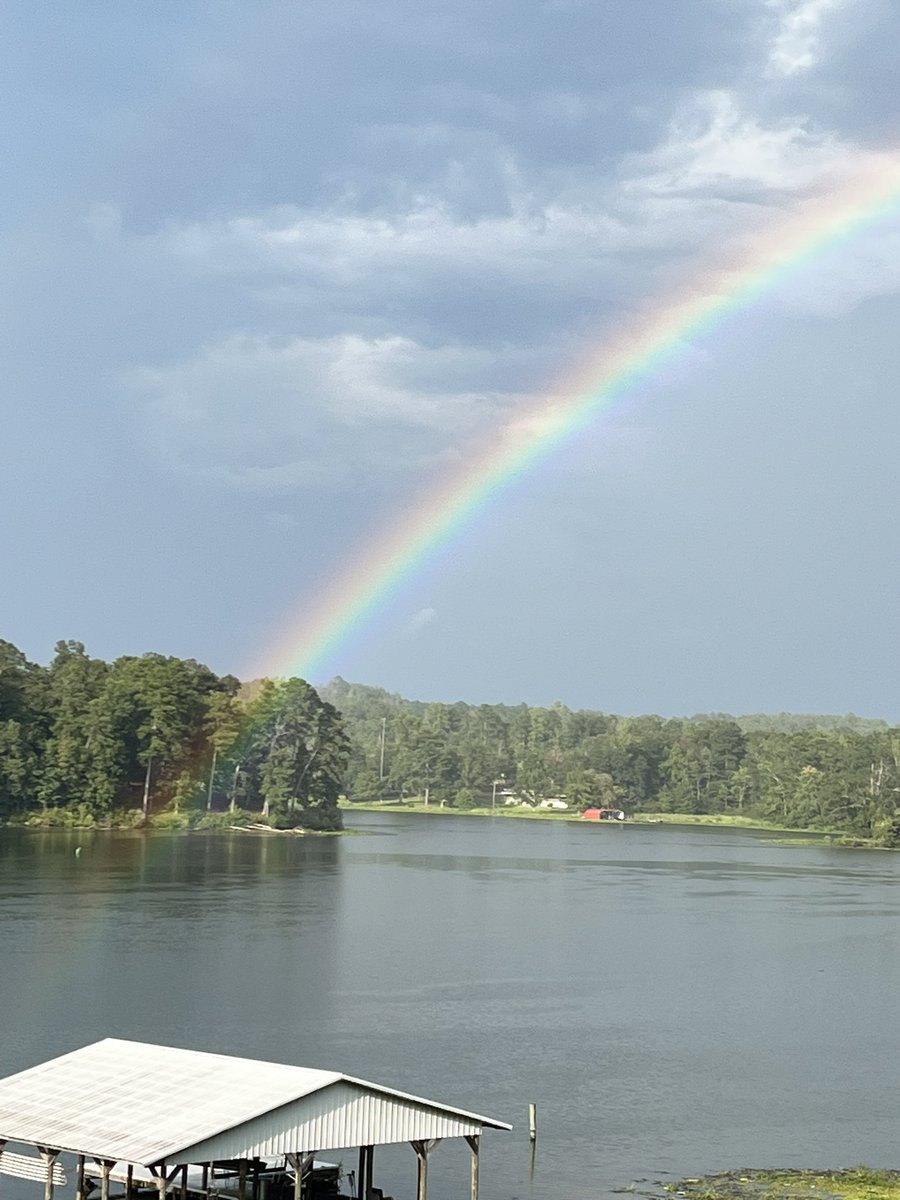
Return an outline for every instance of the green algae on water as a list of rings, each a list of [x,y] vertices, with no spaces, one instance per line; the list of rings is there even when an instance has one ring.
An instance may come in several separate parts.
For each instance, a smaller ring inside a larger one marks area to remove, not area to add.
[[[875,1170],[864,1165],[848,1169],[823,1171],[807,1169],[789,1170],[751,1170],[726,1172],[666,1185],[667,1192],[693,1200],[900,1200],[900,1170]]]

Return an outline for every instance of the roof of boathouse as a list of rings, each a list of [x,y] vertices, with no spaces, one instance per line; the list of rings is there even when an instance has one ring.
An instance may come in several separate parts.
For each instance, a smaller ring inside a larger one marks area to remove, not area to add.
[[[279,1155],[288,1153],[480,1134],[483,1128],[510,1129],[509,1124],[339,1073],[117,1039],[106,1039],[0,1080],[0,1138],[126,1163],[176,1165]]]

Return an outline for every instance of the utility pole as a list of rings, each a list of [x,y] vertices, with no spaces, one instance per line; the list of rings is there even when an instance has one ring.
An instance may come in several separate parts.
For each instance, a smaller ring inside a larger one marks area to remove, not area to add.
[[[153,761],[152,756],[148,758],[143,790],[142,803],[142,810],[144,819],[147,819],[149,808],[149,799],[151,775]]]
[[[381,724],[380,757],[379,779],[383,781],[384,775],[385,743],[386,731],[386,717],[383,717]]]
[[[143,790],[142,803],[142,808],[143,818],[146,823],[149,813],[150,789],[153,760],[153,742],[157,729],[157,724],[155,718],[152,723],[150,744],[148,748],[148,758]]]
[[[217,758],[217,746],[213,746],[213,755],[209,778],[206,811],[210,811],[212,807],[212,801],[214,780]]]

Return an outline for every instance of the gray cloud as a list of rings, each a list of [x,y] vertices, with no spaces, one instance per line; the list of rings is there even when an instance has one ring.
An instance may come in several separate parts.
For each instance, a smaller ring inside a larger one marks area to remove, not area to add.
[[[202,477],[247,488],[336,487],[358,474],[375,486],[457,457],[483,429],[513,418],[528,395],[545,391],[559,371],[622,319],[697,270],[699,247],[745,241],[816,192],[822,179],[839,180],[871,169],[877,157],[800,117],[766,123],[736,91],[701,92],[679,107],[655,148],[623,156],[614,173],[529,181],[514,162],[506,162],[507,212],[466,219],[438,197],[422,197],[414,208],[377,216],[343,205],[328,211],[291,206],[207,222],[175,223],[131,243],[131,254],[197,280],[257,296],[259,329],[220,336],[172,365],[136,368],[126,378],[141,403],[149,436],[162,460]],[[830,266],[828,289],[814,271],[784,287],[779,303],[802,313],[833,309],[900,287],[892,239],[882,232]],[[112,224],[103,208],[101,228]]]
[[[846,4],[846,0],[765,0],[766,6],[777,13],[777,26],[771,41],[768,60],[769,69],[776,75],[790,76],[817,66],[822,49],[822,28],[828,16]]]
[[[162,461],[185,473],[251,489],[339,488],[358,473],[376,485],[457,455],[481,423],[496,418],[516,397],[449,389],[477,373],[477,352],[458,347],[429,348],[403,338],[369,339],[349,334],[341,337],[277,342],[266,337],[235,336],[207,346],[189,361],[159,368],[131,371],[124,381],[142,407],[151,445]]]

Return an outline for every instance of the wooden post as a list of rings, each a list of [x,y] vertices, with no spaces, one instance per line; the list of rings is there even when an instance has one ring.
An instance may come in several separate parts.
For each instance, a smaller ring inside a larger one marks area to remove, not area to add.
[[[203,1194],[208,1194],[209,1186],[209,1180],[210,1164],[204,1163],[202,1167],[201,1178],[201,1186]]]
[[[428,1158],[427,1151],[423,1150],[420,1154],[417,1150],[418,1160],[417,1185],[417,1200],[427,1200],[427,1176]]]
[[[365,1200],[368,1196],[368,1183],[366,1177],[367,1158],[366,1147],[359,1147],[358,1162],[357,1200]]]
[[[239,1186],[238,1190],[239,1200],[246,1200],[247,1166],[247,1159],[241,1159],[239,1165]]]
[[[133,1200],[133,1164],[129,1163],[127,1167],[126,1178],[125,1200]]]
[[[374,1145],[367,1146],[367,1190],[365,1200],[370,1200],[372,1194],[372,1190],[374,1186]]]
[[[479,1165],[480,1135],[467,1135],[465,1139],[471,1150],[470,1196],[470,1200],[478,1200],[479,1192]]]
[[[186,1163],[181,1169],[180,1196],[180,1200],[187,1200],[187,1181],[188,1167]]]
[[[41,1155],[44,1160],[46,1168],[46,1173],[44,1193],[45,1200],[53,1200],[54,1183],[53,1182],[53,1168],[59,1154],[59,1150],[53,1150],[43,1147],[39,1147]],[[106,1200],[105,1196],[102,1200]]]
[[[109,1200],[109,1179],[111,1168],[113,1164],[110,1160],[101,1160],[99,1164],[101,1175],[101,1200]]]
[[[302,1156],[298,1153],[287,1153],[286,1158],[287,1162],[291,1165],[294,1171],[295,1178],[294,1183],[294,1200],[302,1200],[303,1181]]]
[[[85,1155],[77,1155],[76,1180],[75,1200],[84,1200],[84,1185]],[[132,1200],[129,1195],[128,1200]]]
[[[427,1174],[429,1143],[422,1141],[413,1141],[411,1144],[417,1156],[417,1200],[427,1200]]]
[[[165,1162],[163,1161],[158,1168],[157,1184],[159,1193],[159,1200],[166,1200],[166,1193],[167,1183]]]
[[[529,1138],[531,1142],[535,1142],[537,1134],[536,1109],[536,1104],[530,1103],[528,1107],[529,1133]]]

